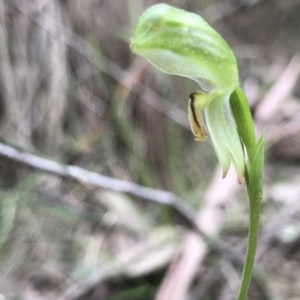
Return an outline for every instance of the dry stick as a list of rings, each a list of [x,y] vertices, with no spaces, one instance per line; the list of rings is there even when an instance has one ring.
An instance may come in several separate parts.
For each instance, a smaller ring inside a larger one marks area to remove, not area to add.
[[[187,299],[188,291],[191,284],[195,276],[207,253],[207,248],[203,239],[193,233],[189,233],[183,243],[182,248],[174,258],[158,291],[155,300],[178,300]],[[223,216],[217,208],[220,205],[229,205],[238,190],[235,177],[230,177],[221,182],[220,170],[216,170],[212,183],[203,197],[206,201],[198,213],[196,221],[199,225],[200,229],[206,234],[211,235],[217,235],[221,230]],[[290,95],[294,87],[300,71],[300,63],[299,56],[295,55],[282,74],[275,83],[263,100],[261,106],[268,110],[272,107],[271,113],[265,113],[262,109],[258,108],[258,114],[255,121],[264,124],[272,119],[281,106],[283,101]],[[273,100],[271,105],[269,98]]]
[[[77,166],[72,166],[61,164],[49,159],[44,158],[18,150],[10,146],[0,143],[0,155],[33,168],[47,172],[67,178],[72,178],[84,184],[127,193],[159,204],[171,206],[184,220],[187,225],[191,228],[193,228],[198,231],[198,229],[194,222],[195,215],[189,206],[185,205],[182,199],[170,192],[145,187],[135,183],[108,177],[94,172],[92,172]]]

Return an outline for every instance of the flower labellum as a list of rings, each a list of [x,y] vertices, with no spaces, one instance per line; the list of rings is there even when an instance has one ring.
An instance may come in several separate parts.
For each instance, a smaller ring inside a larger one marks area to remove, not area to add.
[[[204,93],[199,92],[195,92],[190,95],[188,110],[188,115],[190,123],[190,126],[193,133],[196,141],[202,141],[206,140],[207,136],[207,132],[206,127],[204,123],[203,116],[203,111],[207,104],[207,98]]]
[[[161,71],[166,73],[190,78],[198,82],[202,91],[196,92],[190,96],[188,112],[191,129],[197,141],[204,141],[208,134],[212,141],[214,149],[223,169],[223,177],[225,177],[232,162],[236,170],[239,183],[243,182],[245,163],[243,148],[230,107],[230,96],[239,86],[237,65],[235,57],[225,40],[199,15],[176,8],[166,4],[158,4],[151,7],[144,12],[137,23],[131,43],[131,48],[133,52],[145,58]]]

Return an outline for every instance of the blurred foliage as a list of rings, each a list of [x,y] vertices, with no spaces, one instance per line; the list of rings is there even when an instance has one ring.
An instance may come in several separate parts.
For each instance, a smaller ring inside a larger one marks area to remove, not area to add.
[[[197,89],[195,83],[182,78],[163,75],[131,53],[128,45],[133,28],[140,14],[149,6],[157,2],[152,0],[46,0],[22,1],[0,0],[0,95],[1,141],[68,164],[78,165],[101,174],[138,183],[150,187],[172,191],[196,209],[201,208],[202,194],[209,183],[217,162],[210,143],[196,143],[189,129],[186,116],[188,95]],[[184,231],[169,209],[120,194],[92,188],[73,181],[42,173],[0,157],[0,293],[11,299],[61,299],[69,289],[96,275],[103,278],[98,288],[81,299],[112,299],[116,300],[152,299],[162,280],[165,268],[184,237]],[[217,29],[233,48],[238,60],[241,83],[248,95],[253,112],[293,56],[300,51],[299,36],[300,1],[251,0],[207,1],[175,0],[171,4],[201,14]],[[274,136],[283,136],[270,142],[266,172],[266,195],[262,213],[262,225],[267,227],[285,205],[299,198],[300,128],[295,121],[292,130],[283,133],[279,130],[300,112],[300,89],[296,86],[280,112],[265,128]],[[261,265],[267,274],[270,290],[276,299],[299,300],[299,218],[293,216],[281,227],[289,229],[278,233]],[[191,299],[230,299],[229,274],[224,274],[221,263],[212,255],[201,269],[190,294]],[[226,221],[222,236],[238,247],[244,245],[247,205],[241,192],[226,213]],[[254,284],[251,299],[265,299],[262,292]],[[290,240],[285,236],[294,233]]]

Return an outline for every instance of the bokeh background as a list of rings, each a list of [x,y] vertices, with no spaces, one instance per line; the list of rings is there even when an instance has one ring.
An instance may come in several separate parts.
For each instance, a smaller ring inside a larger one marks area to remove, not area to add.
[[[217,239],[227,243],[240,254],[244,254],[247,231],[248,206],[245,187],[238,188],[228,179],[232,192],[223,189],[225,179],[219,187],[212,184],[218,169],[216,157],[209,142],[196,143],[190,131],[186,112],[188,95],[198,89],[190,80],[160,73],[142,59],[132,54],[128,44],[139,15],[156,0],[0,0],[0,144],[68,165],[76,165],[93,172],[158,190],[169,191],[181,198],[181,204],[199,214],[209,200],[208,190],[227,198],[220,219],[209,218],[208,222],[219,224]],[[13,156],[9,159],[0,150],[0,292],[5,299],[140,300],[154,299],[175,300],[175,296],[158,296],[172,274],[169,267],[179,259],[189,231],[187,223],[169,207],[134,196],[49,173],[18,163]],[[250,0],[175,0],[168,3],[202,15],[228,42],[236,55],[240,72],[240,82],[248,97],[259,133],[266,131],[266,161],[258,268],[250,289],[249,299],[300,300],[300,92],[299,83],[300,61],[300,0]],[[242,266],[222,253],[209,248],[200,262],[194,261],[194,270],[185,269],[184,278],[191,278],[181,300],[235,299]],[[180,285],[170,285],[174,292]]]

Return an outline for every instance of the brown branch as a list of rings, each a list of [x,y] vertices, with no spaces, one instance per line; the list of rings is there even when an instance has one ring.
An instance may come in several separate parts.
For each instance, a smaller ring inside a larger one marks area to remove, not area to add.
[[[63,177],[67,178],[71,178],[87,185],[113,190],[114,191],[127,193],[147,200],[156,203],[169,206],[182,217],[186,224],[191,228],[198,230],[194,222],[195,215],[191,208],[184,204],[183,200],[178,197],[174,194],[170,192],[149,188],[134,183],[109,177],[93,172],[87,170],[81,167],[62,164],[49,159],[40,157],[17,149],[7,145],[0,143],[0,155],[27,166]]]

